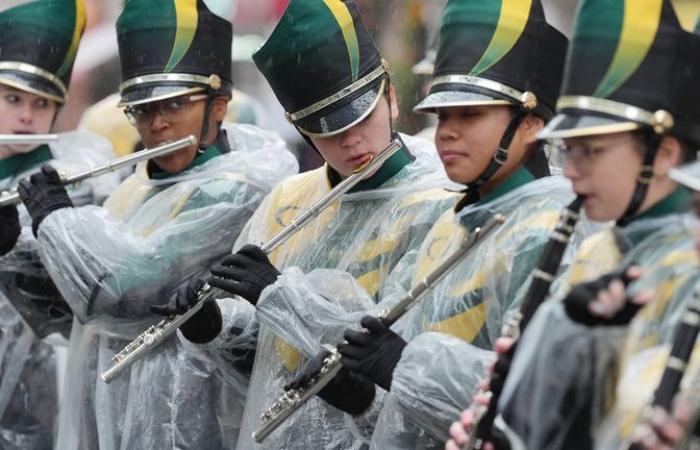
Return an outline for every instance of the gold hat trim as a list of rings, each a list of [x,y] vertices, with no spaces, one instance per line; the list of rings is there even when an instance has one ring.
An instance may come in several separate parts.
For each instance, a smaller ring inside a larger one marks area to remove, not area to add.
[[[137,85],[150,83],[179,81],[197,83],[212,87],[214,89],[219,89],[221,86],[221,78],[217,75],[213,74],[209,76],[196,75],[192,74],[163,73],[159,74],[152,74],[135,77],[122,82],[119,87],[120,92]]]
[[[68,92],[67,88],[60,78],[59,78],[52,73],[46,70],[31,64],[17,61],[0,61],[0,70],[13,70],[38,76],[50,82],[58,88],[64,97]]]
[[[470,75],[456,74],[451,75],[445,75],[434,78],[430,85],[431,89],[435,86],[445,84],[459,84],[470,85],[491,90],[505,95],[513,99],[514,102],[518,104],[522,102],[524,93],[518,90],[499,82]]]
[[[328,133],[315,133],[307,130],[297,125],[296,128],[304,135],[314,138],[326,138],[335,136],[340,134],[355,126],[364,120],[374,111],[383,95],[386,86],[387,80],[382,80],[378,94],[370,106],[362,115],[346,126]]]
[[[669,131],[674,125],[674,121],[673,117],[669,112],[662,110],[651,112],[636,106],[601,98],[586,96],[561,96],[557,103],[557,111],[560,112],[565,109],[573,108],[611,115],[626,120],[637,122],[652,127],[659,135]]]
[[[384,74],[388,72],[388,64],[383,60],[381,65],[368,74],[337,92],[303,109],[293,113],[286,113],[287,119],[291,122],[295,122],[311,115],[340,100],[356,92],[364,87]]]

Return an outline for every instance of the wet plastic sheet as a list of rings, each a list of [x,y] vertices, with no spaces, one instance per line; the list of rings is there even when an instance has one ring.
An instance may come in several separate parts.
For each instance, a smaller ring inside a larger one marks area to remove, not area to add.
[[[454,196],[436,188],[449,184],[431,143],[402,135],[408,149],[417,159],[377,189],[348,194],[339,202],[331,206],[271,255],[272,261],[283,273],[276,284],[264,291],[258,304],[258,317],[262,320],[246,410],[237,449],[269,448],[299,449],[303,448],[356,449],[365,447],[376,410],[356,419],[329,406],[317,398],[313,399],[260,446],[251,441],[251,433],[259,424],[259,414],[280,396],[283,385],[303,363],[304,357],[317,353],[320,340],[333,341],[342,330],[360,316],[351,319],[341,316],[353,312],[360,314],[383,297],[385,288],[394,284],[392,275],[397,267],[410,267],[415,259],[415,251],[440,213],[454,203]],[[248,225],[237,246],[248,242],[263,243],[297,215],[330,190],[324,168],[286,181],[268,197]],[[233,333],[223,332],[218,341],[224,355],[231,355]],[[315,334],[325,327],[328,332],[322,340]],[[326,321],[335,317],[335,326],[328,328]]]
[[[25,208],[19,205],[20,221],[23,227],[21,235],[12,251],[0,257],[0,448],[9,450],[50,449],[53,445],[58,400],[57,395],[56,362],[52,345],[40,340],[53,333],[69,334],[73,315],[47,274],[39,257],[36,240],[31,232],[31,220]],[[53,159],[46,161],[61,173],[71,174],[87,170],[114,158],[110,144],[105,140],[87,132],[62,133],[58,142],[49,145]],[[119,182],[115,174],[107,174],[66,188],[75,205],[100,204]],[[11,189],[41,167],[37,166],[0,182],[0,189]]]
[[[265,195],[280,180],[296,172],[296,161],[276,134],[250,126],[224,124],[232,151],[165,180],[148,179],[143,163],[108,199],[104,208],[88,207],[59,210],[46,219],[39,232],[42,259],[76,315],[68,363],[69,371],[58,439],[58,448],[75,449],[227,448],[235,441],[242,405],[223,402],[229,389],[244,390],[244,386],[230,385],[227,379],[220,376],[210,361],[189,353],[174,338],[123,373],[108,386],[98,376],[111,365],[111,357],[145,328],[161,319],[149,312],[149,304],[164,304],[177,287],[203,272],[218,258],[228,252],[243,226]]]
[[[619,382],[629,383],[626,372],[638,370],[637,357],[657,345],[667,343],[697,280],[697,261],[690,231],[683,216],[674,215],[656,219],[639,219],[623,229],[606,230],[593,236],[581,247],[558,297],[562,298],[570,286],[606,273],[616,266],[624,266],[633,261],[645,269],[645,276],[627,289],[630,294],[649,289],[654,292],[654,300],[639,312],[629,327],[584,327],[569,321],[559,303],[554,301],[538,312],[524,336],[510,374],[499,406],[508,424],[524,441],[528,448],[579,448],[574,445],[592,447],[594,438],[598,440],[598,448],[615,448],[630,430],[638,415],[631,414],[622,420],[609,417],[615,404],[629,402],[624,397],[630,393]],[[641,388],[644,384],[653,385],[646,368],[634,384],[634,395],[647,398],[653,387]],[[618,424],[608,426],[607,437],[603,439],[600,429],[601,423],[612,420]]]

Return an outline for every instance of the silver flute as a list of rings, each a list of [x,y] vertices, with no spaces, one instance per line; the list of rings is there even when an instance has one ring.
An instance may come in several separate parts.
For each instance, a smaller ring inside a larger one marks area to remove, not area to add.
[[[294,412],[331,382],[342,368],[341,356],[336,347],[323,347],[330,353],[323,362],[320,371],[310,380],[308,384],[297,389],[286,390],[281,398],[276,401],[270,408],[261,415],[262,424],[253,434],[253,438],[256,442],[260,443],[276,429]],[[461,241],[457,250],[409,291],[397,304],[382,312],[380,318],[385,325],[389,326],[393,324],[413,307],[420,302],[424,295],[428,292],[454,268],[472,252],[477,245],[485,239],[499,226],[506,220],[503,215],[497,214],[487,222],[483,227],[477,228]]]
[[[116,171],[122,168],[135,165],[143,161],[166,155],[195,144],[198,142],[192,134],[185,138],[151,149],[147,149],[130,154],[113,160],[104,164],[99,165],[82,172],[76,174],[61,178],[63,185],[68,185],[78,183],[90,178],[99,176]],[[4,191],[0,193],[0,207],[21,203],[19,194],[16,188],[9,191]]]
[[[197,302],[183,314],[176,314],[169,316],[147,329],[112,358],[112,366],[101,374],[102,380],[107,383],[114,379],[119,373],[159,345],[200,310],[206,301],[229,296],[229,294],[205,284],[197,294]],[[403,147],[400,139],[395,139],[389,145],[333,188],[330,192],[320,199],[261,247],[266,254],[271,253],[343,195],[382,166],[385,161]]]
[[[56,142],[60,139],[58,134],[0,134],[0,145],[16,144],[37,145],[41,145]]]

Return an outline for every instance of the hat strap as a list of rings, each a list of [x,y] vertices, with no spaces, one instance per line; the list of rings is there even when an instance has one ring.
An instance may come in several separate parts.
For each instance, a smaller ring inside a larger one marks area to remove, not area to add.
[[[636,215],[645,199],[654,174],[653,169],[654,162],[660,146],[663,135],[651,131],[646,138],[647,147],[644,156],[643,164],[637,179],[636,185],[630,202],[622,217],[617,220],[617,225],[623,227],[629,224]]]
[[[509,153],[509,148],[517,130],[527,116],[531,113],[534,108],[532,105],[525,102],[521,102],[520,106],[508,125],[500,141],[499,146],[485,170],[472,182],[468,183],[466,189],[462,191],[465,195],[457,204],[455,207],[456,212],[471,204],[478,202],[481,197],[478,190],[483,187],[507,161]]]

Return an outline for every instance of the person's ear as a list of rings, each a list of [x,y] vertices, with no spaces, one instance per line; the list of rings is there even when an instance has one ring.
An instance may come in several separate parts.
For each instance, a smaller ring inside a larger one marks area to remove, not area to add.
[[[521,139],[525,145],[529,145],[534,143],[538,140],[538,136],[541,131],[544,127],[544,120],[540,117],[536,115],[528,114],[524,119],[520,125],[518,130]]]
[[[229,98],[222,96],[214,98],[211,112],[211,116],[216,123],[222,122],[226,116]]]
[[[391,117],[392,121],[398,120],[399,116],[399,110],[397,96],[394,86],[390,83],[388,93],[391,106]]]
[[[660,177],[667,177],[671,169],[682,164],[683,160],[682,154],[683,154],[681,143],[675,137],[669,136],[664,136],[660,143],[657,155],[654,161],[654,175]]]

